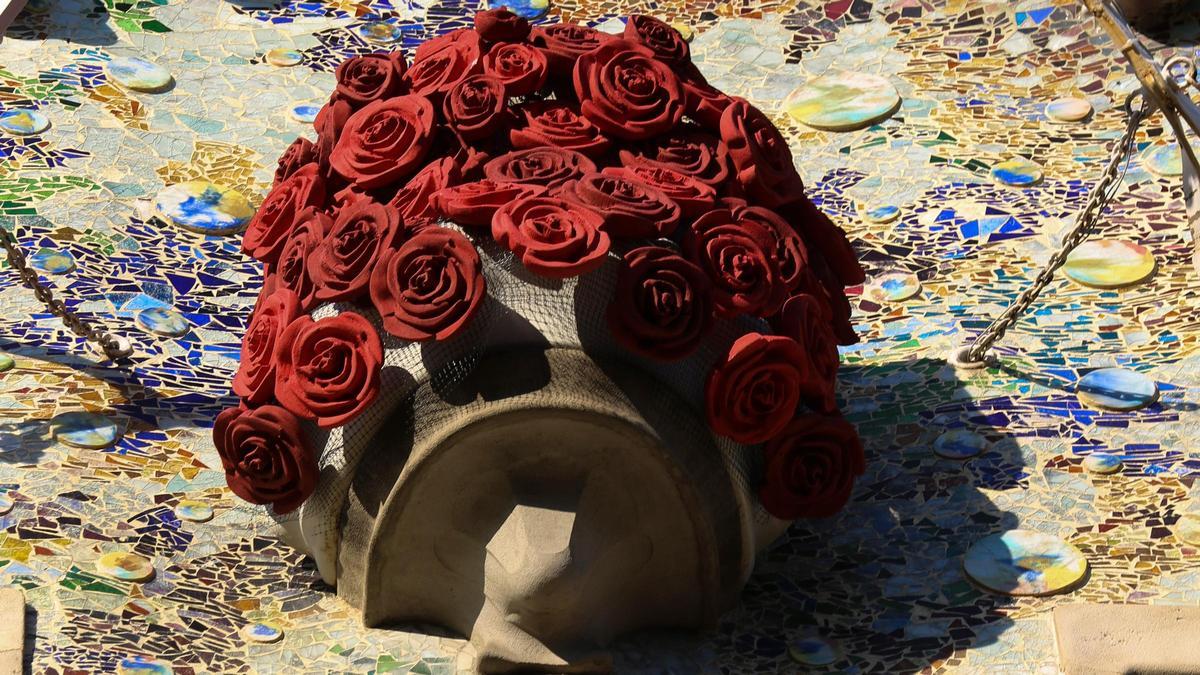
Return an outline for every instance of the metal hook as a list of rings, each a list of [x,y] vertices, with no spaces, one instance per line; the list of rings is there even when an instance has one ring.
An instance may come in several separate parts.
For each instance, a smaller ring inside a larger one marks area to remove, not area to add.
[[[1193,87],[1200,88],[1200,80],[1197,75],[1198,68],[1196,60],[1185,55],[1177,55],[1168,60],[1163,67],[1162,72],[1164,78],[1175,83],[1180,88]]]

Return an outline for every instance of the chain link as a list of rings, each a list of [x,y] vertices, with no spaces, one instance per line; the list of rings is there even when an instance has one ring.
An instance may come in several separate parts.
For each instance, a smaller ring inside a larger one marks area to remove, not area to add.
[[[1070,253],[1087,239],[1095,230],[1103,211],[1116,195],[1116,184],[1122,177],[1135,144],[1136,132],[1142,122],[1152,111],[1138,91],[1126,100],[1125,108],[1128,113],[1127,126],[1123,136],[1114,147],[1104,174],[1089,196],[1089,201],[1078,217],[1075,226],[1065,237],[1061,247],[1049,260],[1029,287],[967,347],[962,360],[969,364],[982,362],[990,350],[1031,306],[1065,263]],[[1141,99],[1141,105],[1134,107],[1134,99]]]
[[[26,257],[13,236],[7,229],[0,227],[0,244],[5,250],[9,264],[16,270],[22,282],[33,291],[37,299],[46,306],[50,313],[62,320],[63,324],[75,334],[86,339],[101,348],[107,357],[115,361],[129,355],[129,343],[98,326],[88,324],[73,312],[60,300],[55,298],[51,290],[42,284],[36,272],[28,265]]]

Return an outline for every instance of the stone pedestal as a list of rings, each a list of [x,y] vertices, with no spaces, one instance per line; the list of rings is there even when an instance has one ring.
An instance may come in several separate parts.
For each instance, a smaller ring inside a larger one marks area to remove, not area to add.
[[[533,669],[560,672],[591,672],[609,667],[602,646],[621,634],[644,627],[708,627],[737,596],[754,543],[739,517],[738,497],[703,422],[668,391],[632,368],[597,363],[578,349],[520,350],[490,356],[455,391],[437,393],[426,383],[414,396],[414,417],[428,422],[409,435],[384,436],[360,465],[345,531],[368,536],[343,536],[339,557],[339,593],[362,610],[365,623],[374,627],[408,621],[435,622],[472,637],[486,673]]]
[[[613,342],[604,316],[616,280],[617,258],[583,278],[560,282],[531,276],[504,251],[477,240],[485,261],[489,297],[467,333],[445,342],[405,343],[380,332],[386,350],[379,397],[369,410],[344,427],[326,431],[309,426],[309,444],[319,451],[321,475],[317,490],[299,510],[281,518],[289,542],[312,555],[323,578],[373,626],[438,624],[472,640],[484,672],[596,672],[610,668],[604,645],[623,634],[645,628],[702,628],[714,625],[720,613],[734,603],[753,566],[755,554],[788,525],[765,514],[754,493],[762,452],[712,434],[703,418],[704,381],[712,366],[744,331],[766,329],[752,320],[721,322],[694,353],[681,361],[665,362],[634,356]],[[323,317],[343,309],[326,305],[315,313]],[[379,317],[355,307],[377,325]]]

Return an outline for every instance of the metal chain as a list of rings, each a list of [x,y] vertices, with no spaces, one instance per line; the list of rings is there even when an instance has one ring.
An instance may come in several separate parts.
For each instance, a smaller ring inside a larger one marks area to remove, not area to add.
[[[83,337],[102,349],[105,355],[114,361],[130,355],[130,348],[127,340],[114,335],[98,326],[88,324],[68,308],[61,300],[54,298],[52,291],[41,283],[36,272],[28,264],[25,256],[14,237],[7,229],[0,227],[0,244],[5,250],[8,262],[18,274],[23,283],[33,291],[38,300],[44,304],[51,314],[60,318],[65,326],[77,335]]]
[[[1116,195],[1114,185],[1124,174],[1123,169],[1134,148],[1136,133],[1142,122],[1152,111],[1138,91],[1127,99],[1125,107],[1129,115],[1124,135],[1114,147],[1104,174],[1090,195],[1088,203],[1078,217],[1075,226],[1066,236],[1059,251],[1052,256],[1030,286],[964,350],[957,353],[963,364],[978,364],[984,362],[985,356],[990,350],[1031,306],[1065,263],[1069,254],[1094,232],[1104,209]],[[1134,98],[1141,98],[1141,105],[1134,109]]]

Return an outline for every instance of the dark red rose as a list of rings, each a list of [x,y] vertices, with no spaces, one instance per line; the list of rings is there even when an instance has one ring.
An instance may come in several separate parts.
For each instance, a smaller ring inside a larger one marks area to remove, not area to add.
[[[602,264],[610,246],[609,236],[603,231],[603,217],[589,209],[553,197],[527,197],[509,203],[497,210],[492,221],[492,234],[495,241],[515,253],[529,270],[542,276],[561,279],[577,276],[596,269]]]
[[[527,44],[515,42],[496,45],[484,56],[483,65],[484,72],[502,81],[509,95],[514,96],[524,96],[537,91],[545,84],[548,68],[548,63],[544,52]]]
[[[278,185],[297,171],[306,164],[318,162],[318,155],[316,147],[311,141],[302,137],[297,137],[284,152],[279,159],[274,177],[273,187]]]
[[[354,203],[364,200],[370,201],[373,198],[359,186],[351,184],[334,194],[330,204],[329,213],[332,219],[336,219],[338,214],[345,208]]]
[[[802,383],[812,376],[804,370],[807,362],[799,345],[789,337],[747,333],[734,342],[725,360],[717,364],[708,377],[705,394],[707,421],[714,432],[745,444],[761,443],[777,435],[793,416],[800,401]]]
[[[716,193],[713,187],[693,177],[662,165],[635,165],[624,167],[609,167],[604,169],[602,173],[627,178],[645,183],[660,190],[679,205],[684,216],[688,218],[694,218],[712,209],[716,201]]]
[[[689,44],[675,28],[656,18],[645,15],[632,15],[627,18],[623,37],[628,40],[642,44],[652,50],[658,59],[670,65],[677,65],[691,62]]]
[[[628,238],[651,238],[668,236],[678,227],[680,220],[680,207],[660,190],[640,181],[599,173],[591,173],[563,184],[558,193],[559,198],[585,206],[602,215],[604,222],[604,229],[610,236]]]
[[[472,29],[459,29],[420,44],[416,50],[413,62],[406,75],[411,93],[429,97],[437,101],[454,87],[458,82],[479,71],[479,60],[482,53],[479,35]]]
[[[747,314],[764,317],[775,313],[787,296],[787,288],[783,283],[773,254],[774,241],[770,233],[754,221],[739,221],[727,208],[709,212],[692,224],[684,239],[684,249],[688,259],[700,266],[713,283],[713,292],[717,315],[726,318]]]
[[[828,307],[821,298],[802,292],[788,299],[776,317],[772,318],[772,325],[778,333],[795,339],[808,358],[810,369],[813,375],[802,395],[806,403],[816,410],[828,413],[836,410],[836,377],[839,365],[839,357],[835,337],[826,314]]]
[[[462,80],[452,88],[443,103],[444,117],[448,126],[464,141],[473,141],[491,136],[506,119],[506,95],[505,86],[499,79],[486,75],[473,75]]]
[[[275,263],[295,224],[299,213],[311,206],[320,207],[324,205],[325,195],[325,184],[319,173],[318,165],[314,163],[304,166],[272,189],[249,223],[242,241],[242,251],[265,263]]]
[[[305,444],[298,420],[293,414],[278,406],[268,405],[256,409],[230,408],[219,414],[214,425],[213,437],[230,490],[240,498],[250,503],[262,505],[271,504],[276,514],[286,514],[298,508],[315,490],[319,472],[315,455]]]
[[[727,199],[722,202],[728,206],[736,221],[753,221],[770,233],[774,242],[773,251],[781,279],[789,291],[795,290],[801,284],[801,279],[808,266],[808,255],[807,248],[801,237],[789,223],[772,210],[759,207],[748,206],[743,200]]]
[[[528,20],[510,11],[505,6],[497,9],[476,12],[474,16],[474,26],[476,31],[483,40],[490,42],[519,42],[525,39],[530,33],[530,25]]]
[[[510,131],[510,140],[515,148],[533,148],[543,146],[552,146],[576,151],[593,158],[603,155],[611,145],[611,141],[603,135],[597,127],[566,104],[554,101],[534,101],[519,106],[518,111],[524,125]]]
[[[710,294],[710,284],[703,271],[667,247],[647,246],[630,250],[624,257],[618,276],[613,298],[607,309],[607,322],[615,341],[630,351],[655,359],[671,361],[680,359],[692,353],[711,328],[713,321],[713,306]]]
[[[667,65],[655,58],[651,50],[629,40],[613,39],[579,57],[574,70],[573,79],[582,115],[610,136],[631,140],[642,140],[667,132],[678,124],[684,111],[684,93],[677,78]]]
[[[277,358],[276,396],[282,405],[297,416],[314,421],[322,428],[337,427],[353,419],[374,401],[378,393],[383,354],[382,345],[375,328],[359,314],[345,312],[338,315],[314,321],[308,315],[302,315],[288,326],[280,337]]]
[[[399,51],[388,54],[370,54],[351,57],[339,65],[336,71],[337,84],[335,90],[338,97],[348,101],[353,107],[358,108],[377,100],[389,98],[402,93],[404,75],[407,68],[403,55]]]
[[[768,208],[775,208],[803,194],[803,183],[794,166],[790,149],[785,139],[771,121],[761,112],[743,99],[735,98],[722,115],[720,125],[721,138],[727,146],[736,177],[752,201]]]
[[[622,150],[620,156],[622,163],[627,166],[651,164],[665,167],[699,180],[718,190],[729,177],[729,163],[727,147],[717,137],[694,128],[690,129],[678,129],[670,135],[652,141],[638,147],[636,151]]]
[[[685,92],[686,105],[685,112],[692,119],[710,131],[719,132],[721,125],[721,121],[724,111],[732,104],[733,99],[711,86],[693,65],[686,69],[686,74],[681,76],[681,85]]]
[[[765,509],[775,517],[786,520],[832,516],[842,509],[849,499],[855,479],[865,472],[865,459],[861,442],[855,429],[841,417],[806,413],[793,420],[764,447],[766,463],[765,480],[759,491],[759,497]]]
[[[430,149],[436,117],[433,107],[424,96],[400,96],[369,104],[351,116],[333,150],[330,159],[333,170],[366,191],[390,185],[411,174],[420,164]]]
[[[561,23],[552,25],[533,27],[529,40],[532,44],[542,49],[546,54],[552,73],[562,76],[570,75],[578,58],[615,37],[589,27],[571,23]]]
[[[318,135],[316,146],[318,160],[324,175],[329,176],[331,156],[344,127],[355,110],[347,100],[332,99],[319,111],[314,121],[314,127]]]
[[[486,163],[492,159],[492,154],[467,146],[463,146],[453,155],[455,162],[460,168],[461,177],[463,181],[474,181],[482,179]]]
[[[326,302],[351,301],[366,293],[370,275],[382,250],[392,245],[399,235],[402,221],[396,208],[369,200],[360,200],[349,205],[340,212],[324,240],[309,256],[308,271],[315,288],[315,299]]]
[[[429,198],[435,193],[458,183],[461,179],[461,173],[453,158],[445,157],[426,166],[414,176],[402,189],[398,191],[389,204],[398,211],[404,221],[436,217],[436,212]]]
[[[277,288],[258,304],[242,341],[239,368],[232,382],[233,391],[251,405],[260,405],[273,399],[275,376],[275,351],[279,335],[300,314],[299,301],[293,292],[285,288]]]
[[[835,224],[805,195],[800,196],[781,207],[780,212],[792,225],[811,249],[818,250],[829,264],[831,270],[843,286],[851,286],[863,283],[866,275],[858,261],[857,256],[844,231]]]
[[[310,311],[316,303],[315,294],[316,288],[308,273],[308,260],[313,250],[319,246],[334,223],[330,217],[314,208],[310,208],[300,214],[296,226],[282,250],[275,267],[275,279],[278,286],[292,291],[298,298],[300,311]]]
[[[819,252],[809,249],[809,267],[813,275],[806,275],[798,290],[825,298],[830,309],[831,325],[838,343],[842,345],[848,345],[858,343],[858,337],[853,328],[851,317],[852,310],[844,288]]]
[[[522,183],[499,183],[485,179],[438,190],[431,196],[429,202],[438,215],[461,225],[490,226],[493,214],[504,204],[526,197],[536,196],[545,193],[545,189],[537,185]]]
[[[397,248],[386,251],[371,276],[370,291],[372,302],[382,317],[384,330],[395,336],[408,341],[446,340],[460,332],[477,311],[486,292],[486,286],[478,253],[468,239],[456,231],[434,225],[421,229]]]
[[[568,181],[596,171],[596,165],[581,153],[559,147],[538,147],[513,151],[489,161],[484,168],[486,178],[498,183],[511,182],[535,184],[552,191]]]

